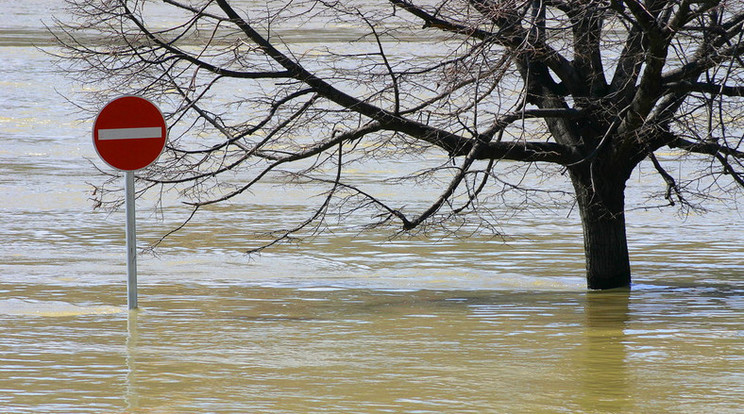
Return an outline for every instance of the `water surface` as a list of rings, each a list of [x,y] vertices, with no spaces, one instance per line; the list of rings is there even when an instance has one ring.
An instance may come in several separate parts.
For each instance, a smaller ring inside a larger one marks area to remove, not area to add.
[[[308,208],[305,194],[271,186],[248,201],[205,210],[183,231],[164,241],[156,254],[140,255],[140,311],[126,312],[123,212],[92,210],[91,185],[104,182],[90,137],[91,122],[62,98],[82,89],[55,71],[50,57],[32,45],[51,45],[40,21],[58,2],[38,0],[16,4],[0,17],[0,218],[0,403],[3,412],[85,413],[284,412],[371,413],[604,412],[738,412],[744,400],[744,237],[740,229],[741,214],[727,206],[714,206],[709,214],[677,215],[671,210],[640,208],[628,213],[628,230],[635,284],[631,292],[586,292],[580,226],[570,204],[553,209],[513,210],[496,203],[489,208],[504,211],[503,238],[480,234],[465,239],[439,236],[389,239],[390,231],[359,232],[360,222],[334,228],[334,232],[294,245],[279,246],[259,256],[246,256],[260,230],[301,219]],[[141,248],[155,242],[190,213],[176,202],[157,212],[145,198],[138,216]],[[658,182],[641,173],[630,182],[631,208],[646,206],[639,191]],[[414,204],[427,202],[424,191],[404,194]],[[409,168],[391,161],[379,167],[381,173]]]

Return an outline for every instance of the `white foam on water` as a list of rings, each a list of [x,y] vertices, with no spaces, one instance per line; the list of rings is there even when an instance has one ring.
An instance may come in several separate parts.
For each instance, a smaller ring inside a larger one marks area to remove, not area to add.
[[[60,301],[43,301],[35,300],[7,299],[5,300],[0,300],[0,315],[12,315],[21,316],[23,315],[45,317],[62,317],[92,315],[115,314],[125,312],[124,307],[106,306],[82,306]]]

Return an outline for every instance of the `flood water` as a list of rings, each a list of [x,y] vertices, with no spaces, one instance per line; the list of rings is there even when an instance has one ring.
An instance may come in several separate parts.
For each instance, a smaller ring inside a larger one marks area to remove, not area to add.
[[[641,172],[630,184],[628,230],[635,286],[628,292],[586,292],[583,274],[582,240],[576,212],[569,209],[515,211],[500,230],[510,237],[425,237],[389,239],[390,233],[345,227],[302,243],[276,247],[258,256],[246,256],[256,230],[305,213],[305,195],[271,187],[244,203],[205,210],[183,231],[166,240],[154,254],[139,255],[139,311],[126,311],[124,213],[93,210],[90,184],[104,182],[90,137],[91,119],[84,119],[62,98],[79,88],[55,70],[50,57],[33,46],[51,47],[41,24],[57,1],[14,2],[0,1],[0,211],[0,412],[6,413],[379,413],[531,413],[535,412],[606,413],[736,413],[744,404],[744,237],[741,212],[730,206],[714,204],[708,214],[677,215],[674,211],[644,208],[640,189],[657,184]],[[159,213],[144,207],[138,217],[140,244],[144,247],[175,227],[189,212],[175,204]],[[406,168],[391,161],[385,168]]]

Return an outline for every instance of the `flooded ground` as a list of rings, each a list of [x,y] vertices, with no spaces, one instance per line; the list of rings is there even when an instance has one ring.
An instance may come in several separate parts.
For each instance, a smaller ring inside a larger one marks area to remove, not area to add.
[[[73,289],[61,286],[2,286],[3,291],[26,298],[0,301],[3,329],[0,402],[8,412],[136,412],[159,413],[206,412],[473,412],[737,412],[744,395],[741,385],[742,348],[741,293],[727,288],[642,288],[629,293],[594,294],[577,291],[442,291],[320,288],[273,288],[236,283],[202,284],[194,282],[145,285],[141,293],[146,305],[130,315],[111,298],[124,290],[104,285]]]
[[[246,256],[258,228],[274,226],[307,210],[304,196],[268,189],[250,202],[204,210],[187,229],[166,240],[154,254],[140,255],[140,311],[126,311],[124,213],[92,210],[90,183],[102,182],[90,136],[91,120],[82,119],[62,97],[73,87],[51,66],[51,58],[31,45],[46,42],[38,14],[55,1],[26,2],[0,17],[0,235],[0,411],[11,413],[245,413],[337,413],[628,412],[735,413],[744,402],[744,242],[741,213],[727,206],[714,206],[709,214],[676,215],[673,210],[635,209],[628,214],[628,231],[635,285],[629,292],[586,292],[581,237],[577,214],[570,209],[518,211],[502,228],[507,240],[480,235],[467,238],[389,238],[390,234],[339,227],[336,231],[296,245],[279,246],[259,256]],[[175,204],[158,214],[145,207],[138,215],[142,248],[176,227],[189,212]],[[630,199],[649,181],[641,174],[630,183]]]

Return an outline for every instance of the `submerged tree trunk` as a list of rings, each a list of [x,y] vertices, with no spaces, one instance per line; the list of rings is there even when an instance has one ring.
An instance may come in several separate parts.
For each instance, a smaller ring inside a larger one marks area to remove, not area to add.
[[[572,170],[571,177],[576,193],[583,228],[584,246],[586,260],[587,284],[589,289],[609,289],[630,286],[631,274],[627,242],[624,209],[624,195],[626,175],[614,173],[609,178],[606,174],[596,172],[592,175],[588,167],[581,170]]]

